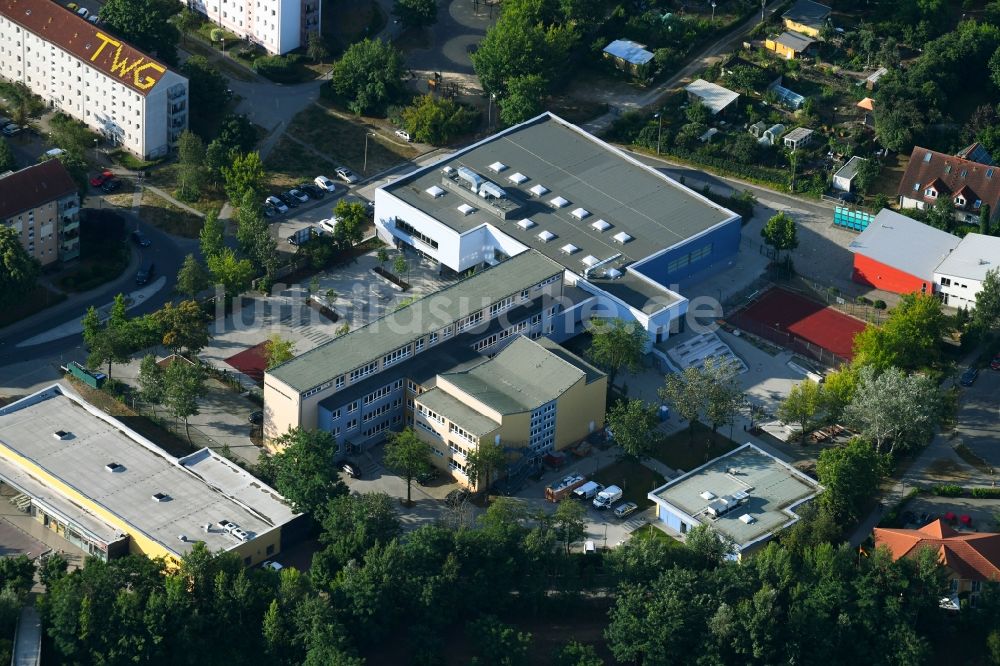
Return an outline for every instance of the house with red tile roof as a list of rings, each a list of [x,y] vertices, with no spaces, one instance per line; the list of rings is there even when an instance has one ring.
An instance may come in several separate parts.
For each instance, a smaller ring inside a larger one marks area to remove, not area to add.
[[[1000,583],[1000,533],[970,532],[957,532],[939,518],[919,529],[874,528],[875,547],[886,546],[891,552],[895,561],[903,557],[914,557],[921,549],[929,548],[937,553],[938,559],[948,572],[951,583],[951,596],[957,608],[957,599],[967,597],[973,607],[984,583]]]
[[[915,146],[897,191],[901,208],[915,208],[923,210],[934,206],[937,200],[947,196],[953,206],[956,222],[976,225],[983,205],[989,205],[991,224],[1000,216],[1000,167]],[[978,155],[974,144],[960,153],[971,156]]]

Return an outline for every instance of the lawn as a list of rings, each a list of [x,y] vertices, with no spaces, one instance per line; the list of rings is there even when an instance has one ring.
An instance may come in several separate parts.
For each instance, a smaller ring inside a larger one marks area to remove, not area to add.
[[[365,157],[365,132],[373,132],[376,128],[364,119],[312,105],[297,115],[287,130],[288,134],[314,149],[318,153],[337,165],[347,165],[362,176]],[[380,172],[416,156],[419,152],[409,144],[395,142],[377,133],[367,141],[367,171],[368,175]]]
[[[661,475],[638,462],[626,459],[622,459],[602,469],[594,475],[593,480],[606,486],[616,485],[623,489],[623,496],[622,501],[630,501],[636,503],[641,510],[653,504],[647,497],[648,492],[664,484],[665,480]]]
[[[143,220],[173,235],[177,235],[189,238],[197,238],[203,226],[203,219],[193,214],[179,208],[149,190],[143,190],[139,216]]]
[[[666,545],[674,547],[681,547],[683,543],[670,536],[662,530],[650,524],[648,524],[633,532],[631,538],[637,540],[656,540],[664,542]]]
[[[685,429],[662,439],[657,445],[651,455],[664,464],[676,470],[688,472],[703,464],[736,448],[738,444],[722,434],[723,428],[713,436],[710,428],[697,421],[694,423],[693,436]]]
[[[180,166],[176,163],[171,163],[158,168],[147,174],[146,183],[162,189],[180,200],[177,194],[177,183]],[[226,201],[224,193],[214,191],[205,185],[202,195],[198,200],[191,202],[184,202],[205,214],[212,212],[216,213],[225,205]]]
[[[307,151],[299,144],[285,135],[278,142],[265,160],[266,173],[270,183],[271,189],[286,189],[306,181],[312,181],[319,173],[334,178],[333,171],[340,164],[320,157]]]

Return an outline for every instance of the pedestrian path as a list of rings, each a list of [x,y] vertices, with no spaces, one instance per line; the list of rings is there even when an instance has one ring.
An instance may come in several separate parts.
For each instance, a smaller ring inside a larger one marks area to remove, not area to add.
[[[12,662],[12,666],[38,666],[41,662],[41,624],[39,615],[34,605],[22,607],[16,630]]]
[[[180,201],[165,191],[157,187],[143,184],[143,188],[147,189],[163,199],[189,213],[201,218],[205,217],[206,214]],[[136,194],[141,202],[141,190],[137,190]],[[133,209],[135,209],[136,204],[134,199]]]

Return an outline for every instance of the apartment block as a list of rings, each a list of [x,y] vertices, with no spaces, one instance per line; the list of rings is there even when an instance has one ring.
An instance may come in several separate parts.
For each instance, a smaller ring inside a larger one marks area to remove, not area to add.
[[[59,261],[65,261],[77,258],[80,252],[79,230],[80,220],[80,204],[77,186],[68,172],[58,159],[51,160],[0,176],[0,223],[12,228],[19,236],[23,247],[44,266]]]
[[[199,12],[213,22],[246,40],[262,47],[272,54],[283,54],[306,45],[309,33],[319,32],[321,23],[321,0],[182,0],[191,10]]]
[[[188,80],[159,62],[50,0],[1,0],[0,5],[0,73],[5,79],[22,83],[56,109],[82,122],[114,144],[144,158],[154,158],[166,155],[188,125]]]

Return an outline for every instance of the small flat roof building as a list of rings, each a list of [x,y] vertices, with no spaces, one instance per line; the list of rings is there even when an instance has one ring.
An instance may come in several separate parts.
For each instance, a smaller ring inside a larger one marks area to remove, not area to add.
[[[813,39],[799,33],[786,31],[780,35],[776,41],[783,46],[797,54],[804,52],[814,43]]]
[[[783,142],[786,147],[793,151],[810,143],[814,132],[811,128],[797,127],[783,137]]]
[[[647,73],[654,58],[654,54],[645,49],[645,45],[626,39],[616,39],[603,49],[605,57],[613,60],[618,68],[638,76]]]
[[[51,526],[73,544],[104,560],[131,553],[164,558],[176,564],[200,541],[212,551],[235,551],[247,565],[257,564],[276,555],[302,526],[300,518],[277,492],[231,462],[207,449],[177,459],[106,413],[89,404],[62,384],[55,384],[0,409],[0,480],[24,497],[26,510],[42,523]]]
[[[852,279],[856,282],[895,293],[932,293],[935,270],[945,257],[959,245],[960,238],[888,209],[882,209],[868,226],[848,247],[854,254],[853,272]]]
[[[674,531],[685,534],[699,524],[707,524],[735,543],[734,557],[738,558],[760,547],[778,532],[800,520],[794,509],[822,492],[822,486],[808,476],[751,443],[747,443],[677,478],[650,492],[647,497],[655,503],[658,518]]]
[[[740,95],[733,91],[702,79],[697,79],[684,88],[690,97],[699,99],[710,111],[715,116],[737,101]]]

